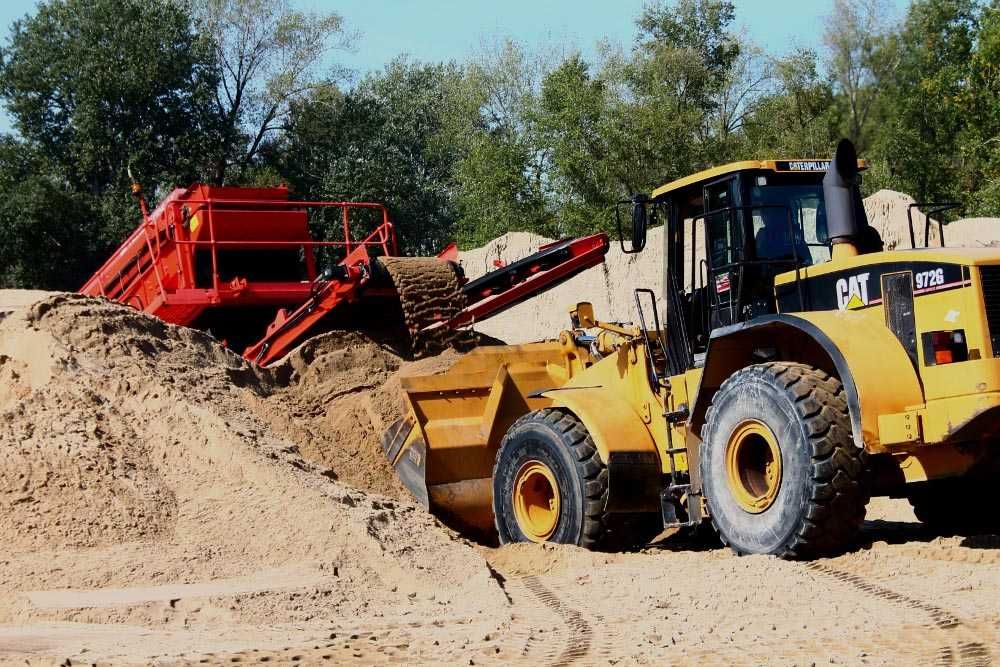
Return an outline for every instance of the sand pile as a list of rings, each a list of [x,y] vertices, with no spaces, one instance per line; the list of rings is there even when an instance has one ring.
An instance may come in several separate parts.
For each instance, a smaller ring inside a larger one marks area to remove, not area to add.
[[[411,504],[352,489],[336,479],[361,479],[367,458],[332,457],[342,470],[308,462],[296,446],[271,426],[280,403],[288,398],[287,422],[298,421],[308,430],[326,405],[332,423],[367,411],[337,402],[371,389],[373,377],[389,377],[400,365],[354,339],[327,340],[318,365],[309,368],[305,358],[317,350],[300,350],[281,373],[261,373],[202,333],[165,324],[130,309],[75,295],[54,295],[0,319],[0,499],[0,539],[4,544],[0,583],[8,594],[0,605],[0,620],[10,623],[41,619],[164,624],[182,620],[182,627],[224,627],[229,623],[303,623],[323,617],[380,613],[431,614],[452,603],[470,615],[503,608],[505,600],[480,556]],[[372,420],[391,411],[372,398]],[[330,436],[362,439],[345,426]],[[178,583],[209,588],[176,593]],[[393,492],[375,474],[371,486]],[[313,395],[300,389],[317,375]],[[178,601],[189,596],[204,598],[188,606]]]
[[[945,241],[947,245],[956,245],[960,244],[967,247],[1000,247],[1000,218],[991,217],[961,218],[945,225]]]
[[[0,290],[0,315],[11,312],[19,308],[29,305],[46,297],[48,293],[41,290],[13,289]]]
[[[880,190],[864,200],[866,212],[871,223],[881,234],[887,250],[911,248],[907,213],[908,207],[916,202],[909,195],[889,190]],[[943,213],[945,242],[948,247],[1000,247],[1000,218],[988,217],[952,219],[955,209]],[[925,229],[927,218],[919,209],[913,208],[912,213],[914,236],[917,248],[924,247]],[[930,247],[940,246],[940,235],[936,219],[931,219],[930,232]]]
[[[398,378],[408,373],[430,373],[447,368],[457,357],[457,353],[449,351],[439,356],[416,361],[404,361],[393,351],[362,334],[353,332],[332,332],[308,340],[267,373],[276,381],[272,391],[266,396],[249,398],[256,414],[266,421],[274,432],[296,443],[303,457],[330,469],[329,475],[354,487],[401,499],[410,497],[385,459],[380,444],[381,434],[402,414],[403,408]]]

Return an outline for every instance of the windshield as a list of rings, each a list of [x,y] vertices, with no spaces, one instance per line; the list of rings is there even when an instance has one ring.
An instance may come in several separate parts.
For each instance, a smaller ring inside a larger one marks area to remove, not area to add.
[[[822,183],[781,183],[775,175],[756,176],[750,188],[751,205],[763,207],[753,209],[752,216],[756,252],[759,259],[791,259],[794,253],[805,266],[830,260]],[[789,214],[796,233],[793,242],[788,221]]]

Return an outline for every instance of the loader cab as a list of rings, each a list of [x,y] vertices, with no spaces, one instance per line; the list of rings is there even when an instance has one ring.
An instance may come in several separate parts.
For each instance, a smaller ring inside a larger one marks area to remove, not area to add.
[[[665,282],[668,317],[672,322],[683,322],[685,346],[691,349],[692,364],[705,352],[711,331],[777,312],[773,282],[777,275],[831,260],[831,250],[824,199],[823,180],[829,160],[800,160],[796,161],[744,161],[701,172],[666,185],[653,192],[648,205],[655,209],[652,215],[665,223]]]

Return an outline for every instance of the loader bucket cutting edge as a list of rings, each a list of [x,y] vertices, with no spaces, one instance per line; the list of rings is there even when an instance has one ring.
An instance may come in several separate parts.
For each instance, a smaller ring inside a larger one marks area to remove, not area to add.
[[[430,509],[429,499],[426,484],[426,447],[410,416],[397,419],[383,434],[381,438],[382,449],[389,463],[393,468],[397,476],[414,498],[426,509]],[[409,443],[401,457],[400,451]]]

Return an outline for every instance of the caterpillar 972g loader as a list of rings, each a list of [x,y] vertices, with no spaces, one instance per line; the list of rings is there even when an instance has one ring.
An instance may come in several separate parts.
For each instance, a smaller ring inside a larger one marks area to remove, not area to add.
[[[647,220],[665,224],[664,327],[651,289],[635,289],[638,326],[599,322],[587,302],[571,309],[572,327],[552,342],[473,350],[442,375],[406,378],[402,386],[409,411],[382,438],[386,454],[414,495],[433,510],[471,528],[496,531],[501,542],[548,541],[596,547],[645,541],[667,526],[698,527],[709,520],[723,541],[737,552],[807,558],[844,549],[854,538],[871,494],[909,497],[920,520],[952,529],[974,529],[996,524],[1000,421],[1000,250],[937,247],[887,252],[866,218],[858,188],[860,163],[850,142],[843,141],[832,161],[745,161],[713,169],[670,183],[633,202],[632,252],[643,249]]]

